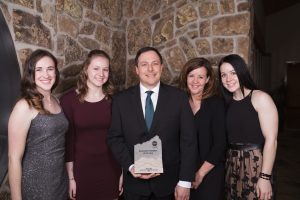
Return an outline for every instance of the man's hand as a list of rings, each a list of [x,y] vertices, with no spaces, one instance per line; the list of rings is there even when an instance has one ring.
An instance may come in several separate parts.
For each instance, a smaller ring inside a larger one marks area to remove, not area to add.
[[[131,173],[133,177],[143,179],[150,179],[156,177],[160,175],[159,173],[150,173],[144,174],[134,173],[134,165],[130,170]]]
[[[190,188],[185,188],[178,185],[177,185],[175,189],[175,199],[178,200],[189,200],[190,194]]]

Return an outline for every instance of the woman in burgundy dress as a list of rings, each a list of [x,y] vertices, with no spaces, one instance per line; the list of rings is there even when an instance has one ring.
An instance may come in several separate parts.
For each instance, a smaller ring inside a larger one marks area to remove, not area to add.
[[[83,64],[83,68],[79,76],[76,89],[65,94],[61,99],[61,105],[70,123],[66,138],[66,163],[69,179],[69,195],[71,199],[81,200],[94,199],[99,199],[110,200],[118,198],[121,187],[119,183],[121,173],[121,169],[114,159],[106,143],[106,135],[110,125],[111,119],[111,105],[112,85],[110,79],[110,58],[104,51],[98,50],[92,50]]]

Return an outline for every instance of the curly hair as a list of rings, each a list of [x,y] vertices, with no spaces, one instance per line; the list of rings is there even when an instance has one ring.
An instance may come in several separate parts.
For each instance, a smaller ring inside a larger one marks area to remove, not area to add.
[[[108,54],[105,51],[99,50],[96,49],[89,52],[89,53],[86,60],[84,61],[81,72],[79,73],[79,77],[77,82],[77,86],[76,90],[78,98],[79,98],[80,102],[83,102],[86,95],[88,91],[87,78],[88,80],[87,71],[87,70],[92,61],[95,57],[102,57],[108,59],[109,63],[109,76],[107,82],[103,84],[102,88],[104,95],[105,93],[105,98],[110,99],[111,99],[112,96],[114,92],[114,87],[112,81],[112,75],[111,71],[110,58]]]
[[[189,60],[184,66],[181,72],[179,79],[179,87],[185,91],[188,95],[190,99],[191,95],[187,84],[187,78],[189,73],[194,70],[203,67],[206,69],[207,73],[207,77],[209,77],[209,79],[203,90],[202,97],[202,99],[205,99],[217,94],[217,90],[216,77],[213,69],[210,62],[207,59],[199,57],[198,58],[194,58]]]
[[[48,57],[53,60],[55,69],[55,75],[56,75],[54,84],[51,89],[52,92],[54,90],[57,85],[59,81],[59,72],[57,66],[57,59],[49,52],[45,50],[39,49],[37,49],[26,59],[25,64],[23,71],[23,76],[21,82],[21,98],[23,98],[28,102],[29,106],[34,108],[42,114],[50,114],[50,112],[44,108],[43,102],[42,101],[44,97],[37,89],[35,81],[35,71],[36,65],[38,61],[45,57]]]

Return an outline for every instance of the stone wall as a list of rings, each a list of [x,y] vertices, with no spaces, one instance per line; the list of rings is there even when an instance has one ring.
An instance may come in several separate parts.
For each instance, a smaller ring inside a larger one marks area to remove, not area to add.
[[[124,17],[127,21],[126,27],[127,49],[127,86],[131,85],[138,82],[138,80],[134,73],[134,64],[133,60],[136,52],[140,47],[147,45],[158,47],[164,58],[165,69],[163,75],[163,80],[168,83],[175,84],[182,67],[187,60],[197,56],[202,56],[208,58],[216,66],[222,56],[232,53],[236,53],[242,55],[248,62],[250,54],[249,51],[250,48],[251,34],[250,30],[252,18],[250,11],[252,1],[244,0],[151,0],[126,0],[124,8]]]
[[[1,0],[0,7],[5,16],[15,43],[19,61],[22,66],[26,57],[31,52],[37,48],[43,48],[49,50],[58,58],[62,80],[55,93],[61,93],[74,85],[76,77],[89,50],[99,48],[108,52],[112,59],[112,64],[115,83],[121,89],[137,83],[138,79],[135,73],[133,60],[138,49],[147,45],[157,47],[163,55],[165,67],[162,78],[164,82],[175,84],[182,67],[188,59],[198,56],[207,57],[215,66],[222,56],[232,53],[241,54],[248,62],[251,39],[250,29],[251,25],[251,0],[245,0]]]
[[[51,52],[58,58],[61,75],[61,81],[55,93],[61,93],[73,86],[76,81],[77,75],[88,52],[93,49],[103,49],[110,55],[112,60],[113,72],[116,76],[116,84],[123,87],[125,83],[125,68],[124,64],[126,61],[125,32],[124,24],[122,24],[122,5],[119,0],[59,0],[0,0],[0,7],[5,17],[14,41],[20,65],[22,67],[27,56],[34,50],[38,48],[46,49]]]
[[[165,68],[162,77],[163,81],[172,84],[176,84],[178,76],[184,63],[189,59],[198,56],[206,57],[216,66],[222,56],[232,53],[237,53],[244,57],[246,61],[251,60],[250,50],[252,39],[252,0],[0,0],[0,8],[5,17],[15,44],[18,58],[21,69],[27,56],[37,48],[42,48],[50,51],[58,58],[61,75],[61,81],[55,92],[60,94],[72,87],[75,83],[83,61],[90,50],[97,48],[105,50],[112,57],[112,67],[115,83],[120,90],[138,82],[134,67],[134,59],[137,49],[147,45],[157,47],[163,55]]]

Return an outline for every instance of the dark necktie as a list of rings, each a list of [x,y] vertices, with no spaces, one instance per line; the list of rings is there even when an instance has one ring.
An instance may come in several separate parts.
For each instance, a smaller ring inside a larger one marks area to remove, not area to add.
[[[145,107],[145,119],[148,130],[150,130],[151,125],[152,123],[154,111],[153,102],[152,104],[151,96],[153,92],[154,91],[146,91],[147,95]]]

